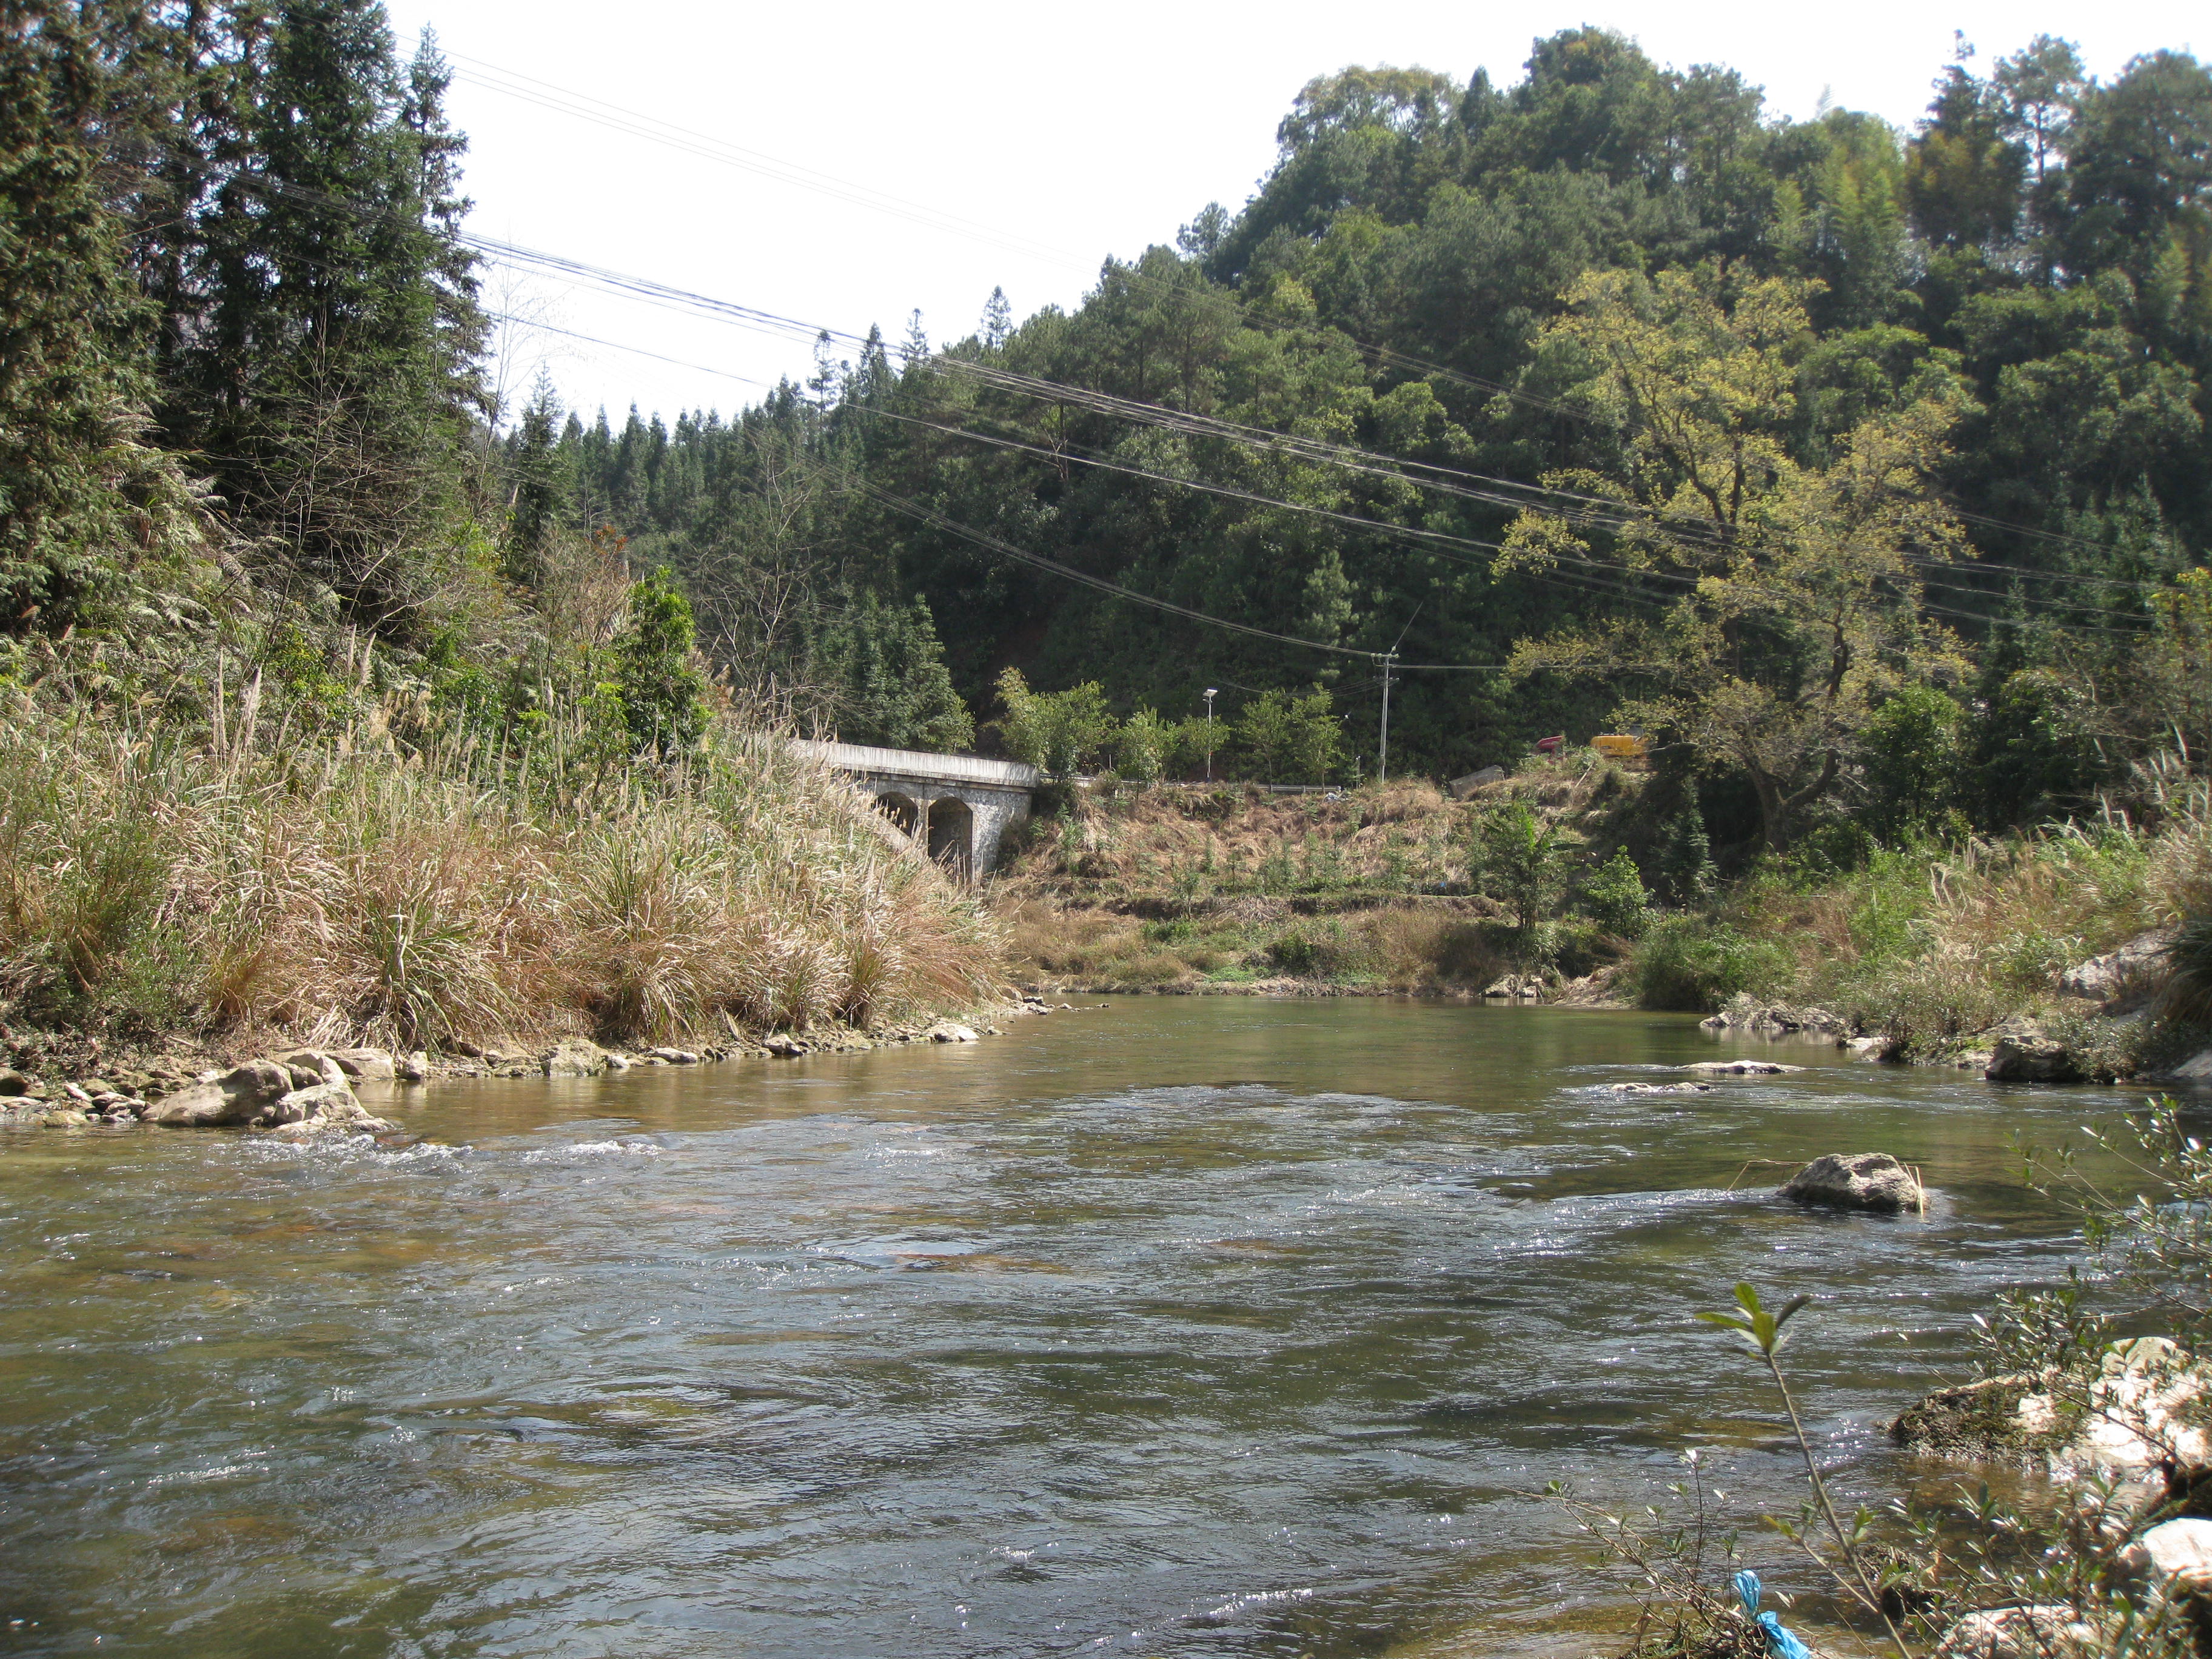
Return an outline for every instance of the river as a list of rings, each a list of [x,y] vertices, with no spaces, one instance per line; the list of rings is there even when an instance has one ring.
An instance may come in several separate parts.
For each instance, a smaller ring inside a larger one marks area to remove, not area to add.
[[[1722,1304],[1736,1279],[1820,1295],[1787,1350],[1822,1449],[1848,1492],[1879,1499],[1907,1478],[1880,1425],[1918,1391],[1967,1369],[1967,1322],[2002,1287],[2062,1270],[2068,1224],[2019,1185],[2010,1132],[2056,1142],[2127,1103],[2112,1091],[2004,1091],[1954,1073],[1874,1067],[1819,1048],[1754,1050],[1809,1069],[1689,1096],[1619,1096],[1606,1085],[1731,1053],[1683,1017],[1383,1001],[1155,998],[1028,1019],[981,1043],[545,1082],[454,1082],[399,1092],[391,1109],[436,1146],[296,1147],[228,1133],[18,1131],[0,1138],[0,1651],[223,1659],[371,1656],[677,1656],[1402,1655],[1549,1650],[1542,1632],[1618,1618],[1610,1582],[1539,1490],[1555,1477],[1622,1502],[1656,1501],[1698,1448],[1739,1516],[1797,1506],[1796,1468],[1761,1379],[1693,1310]],[[1937,1196],[1925,1220],[1803,1213],[1767,1198],[1782,1163],[1873,1148],[1920,1164]],[[1747,1542],[1787,1583],[1777,1543]]]

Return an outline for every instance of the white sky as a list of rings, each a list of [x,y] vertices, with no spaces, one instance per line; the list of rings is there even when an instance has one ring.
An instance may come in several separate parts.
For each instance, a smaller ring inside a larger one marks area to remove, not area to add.
[[[1589,22],[1622,29],[1662,64],[1726,63],[1767,90],[1770,111],[1807,117],[1821,98],[1911,124],[1962,29],[1984,65],[2045,31],[2076,40],[2094,73],[2109,77],[2131,54],[2212,35],[2202,9],[2172,0],[2117,0],[2089,9],[2043,0],[1967,0],[1941,10],[1905,0],[1866,0],[1851,6],[1638,0],[1483,9],[1417,0],[1233,5],[1152,0],[1079,8],[975,0],[925,5],[827,0],[800,5],[668,0],[611,16],[599,0],[387,0],[403,43],[428,24],[459,70],[450,111],[472,143],[466,173],[475,232],[854,333],[877,322],[895,344],[916,307],[933,343],[972,331],[993,284],[1003,284],[1018,315],[1078,301],[1103,258],[1166,240],[1210,199],[1237,210],[1272,162],[1275,126],[1306,81],[1350,64],[1421,65],[1464,82],[1480,64],[1502,86],[1517,80],[1532,38]],[[812,365],[808,346],[535,276],[517,286],[489,270],[486,291],[496,308],[702,368],[684,368],[541,331],[507,340],[501,372],[522,391],[542,362],[568,404],[586,412],[739,407],[781,374],[803,379]],[[488,68],[534,79],[839,182],[813,188],[548,110],[468,78]],[[852,186],[909,205],[891,211]]]

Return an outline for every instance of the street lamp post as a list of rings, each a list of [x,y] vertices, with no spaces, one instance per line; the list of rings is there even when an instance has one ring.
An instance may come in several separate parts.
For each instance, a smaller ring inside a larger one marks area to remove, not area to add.
[[[1207,732],[1207,745],[1206,756],[1206,781],[1212,782],[1212,764],[1214,744],[1213,729],[1213,715],[1214,700],[1218,695],[1218,688],[1206,688],[1203,693],[1206,706]]]

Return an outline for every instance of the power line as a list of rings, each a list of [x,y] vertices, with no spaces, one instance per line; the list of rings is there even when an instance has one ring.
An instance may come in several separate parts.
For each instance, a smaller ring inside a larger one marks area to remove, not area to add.
[[[946,369],[973,374],[988,384],[1199,437],[1215,438],[1262,453],[1276,453],[1498,506],[1618,531],[1643,524],[1633,503],[1467,471],[1271,431],[991,368],[962,357],[940,353],[931,361]],[[574,276],[615,293],[683,311],[700,311],[739,325],[790,337],[839,339],[866,348],[867,339],[643,276],[493,239],[462,233],[455,240],[489,257]],[[238,183],[360,215],[398,218],[388,207],[280,182],[234,175]],[[1296,510],[1314,510],[1379,532],[1493,549],[1498,544],[1411,529],[1247,494],[1244,498]],[[2023,627],[2030,623],[1927,603],[1930,612],[1990,626]],[[1237,493],[1164,474],[1146,474],[1161,481],[1225,494]],[[2061,625],[2081,630],[2136,638],[2136,632],[2077,623]],[[1971,571],[1976,564],[1922,560],[1923,566]],[[701,368],[653,353],[639,353],[679,367]],[[1460,665],[1406,665],[1410,667],[1457,668]],[[1570,508],[1545,504],[1563,500],[1574,503]],[[1527,492],[1518,495],[1495,494],[1492,489]],[[1937,585],[1943,592],[1977,592]],[[751,386],[763,382],[730,375]]]

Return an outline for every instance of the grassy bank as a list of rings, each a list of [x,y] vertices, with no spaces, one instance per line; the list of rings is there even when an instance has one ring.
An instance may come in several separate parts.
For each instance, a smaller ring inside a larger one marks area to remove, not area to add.
[[[1234,990],[1260,988],[1474,994],[1524,962],[1528,944],[1503,904],[1483,893],[1470,829],[1477,812],[1423,781],[1327,794],[1275,795],[1254,787],[1073,789],[1045,804],[994,890],[1014,961],[1036,979],[1088,989]],[[1609,956],[1596,926],[1577,918],[1547,929],[1542,942],[1553,969],[1568,976],[1588,973]],[[1603,782],[1552,768],[1530,783],[1563,819],[1603,812]]]
[[[0,730],[0,1018],[10,1030],[88,1034],[114,1044],[185,1035],[240,1049],[283,1036],[329,1047],[361,1041],[405,1050],[516,1034],[583,1033],[623,1043],[842,1023],[863,1026],[930,1007],[964,1006],[992,994],[1001,975],[994,926],[927,862],[881,835],[863,799],[834,779],[792,758],[775,738],[723,719],[679,764],[556,763],[551,741],[497,750],[461,740],[355,742],[359,726],[301,739],[230,703],[198,720],[132,720],[110,701],[41,695],[17,683]]]
[[[2155,957],[2146,978],[2110,1001],[2067,994],[2068,970],[2150,933],[2176,930],[2212,910],[2212,818],[2203,785],[2164,793],[2148,824],[2126,820],[2052,825],[1992,842],[1925,842],[1869,851],[1856,867],[1842,870],[1807,860],[1763,862],[1709,908],[1655,917],[1635,951],[1622,987],[1644,1006],[1710,1011],[1735,997],[1829,1009],[1852,1029],[1886,1038],[1899,1058],[1933,1058],[1988,1044],[1989,1035],[2009,1020],[2039,1019],[2094,1056],[2090,1070],[2124,1075],[2202,1043],[2202,1022],[2175,998],[2157,996],[2166,964]]]

